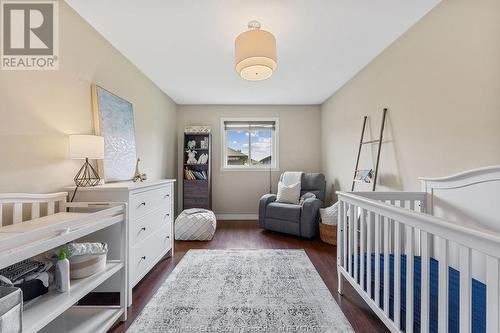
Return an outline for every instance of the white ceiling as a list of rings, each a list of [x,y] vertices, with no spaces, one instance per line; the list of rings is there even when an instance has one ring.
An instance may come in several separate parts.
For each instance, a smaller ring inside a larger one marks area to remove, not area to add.
[[[216,0],[150,0],[146,1],[128,0],[66,0],[75,10],[178,104],[320,104],[332,94],[437,4],[439,0]],[[260,21],[263,29],[272,32],[277,38],[278,70],[269,80],[257,82],[244,81],[234,70],[234,38],[246,28],[247,22],[254,19]]]

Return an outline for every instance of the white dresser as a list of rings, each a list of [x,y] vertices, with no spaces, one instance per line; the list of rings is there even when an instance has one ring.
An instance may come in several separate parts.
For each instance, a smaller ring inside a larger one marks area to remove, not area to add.
[[[126,202],[128,206],[128,256],[129,306],[132,301],[132,289],[153,267],[158,261],[168,254],[172,257],[174,250],[173,218],[174,214],[174,186],[175,180],[167,179],[163,180],[154,180],[135,183],[127,182],[111,183],[94,187],[79,188],[74,201],[97,202]],[[71,196],[74,188],[66,188]],[[106,237],[113,238],[115,234],[108,234]]]

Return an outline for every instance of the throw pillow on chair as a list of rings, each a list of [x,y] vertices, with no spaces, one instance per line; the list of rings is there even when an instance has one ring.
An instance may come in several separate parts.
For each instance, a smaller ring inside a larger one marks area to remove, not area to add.
[[[300,192],[301,188],[301,184],[300,182],[290,185],[286,186],[283,182],[279,182],[278,185],[278,190],[277,194],[276,201],[282,203],[299,204]]]

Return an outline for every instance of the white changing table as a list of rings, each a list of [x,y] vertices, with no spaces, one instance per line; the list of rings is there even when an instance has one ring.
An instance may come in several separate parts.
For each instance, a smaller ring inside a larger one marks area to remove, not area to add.
[[[0,227],[2,223],[2,209],[12,205],[12,224],[4,223],[0,230],[0,269],[18,262],[30,258],[80,238],[95,241],[92,237],[95,232],[109,228],[121,234],[121,244],[107,244],[114,250],[109,252],[105,270],[85,278],[71,281],[69,292],[61,293],[51,290],[46,294],[24,304],[23,316],[23,332],[49,332],[53,333],[78,332],[106,332],[118,320],[126,321],[127,289],[126,259],[127,252],[125,247],[127,236],[126,219],[126,204],[112,203],[66,203],[67,192],[43,195],[21,194],[0,194]],[[119,276],[121,281],[120,296],[120,304],[116,306],[74,306],[80,299],[113,276]],[[31,219],[23,223],[23,217],[29,209],[31,205]],[[72,208],[80,212],[66,212],[67,208]],[[40,218],[41,213],[50,214]]]

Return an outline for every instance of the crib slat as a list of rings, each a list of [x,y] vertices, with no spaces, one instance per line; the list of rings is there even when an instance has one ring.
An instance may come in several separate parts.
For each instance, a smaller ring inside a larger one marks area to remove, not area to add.
[[[366,213],[365,209],[361,209],[360,224],[360,284],[362,289],[365,290],[364,287],[365,275],[364,275],[366,259],[365,258],[366,253],[365,240],[366,236],[365,235]]]
[[[337,213],[338,217],[337,236],[337,264],[343,267],[343,250],[342,252],[343,246],[343,202],[339,200],[338,202],[339,208]]]
[[[342,249],[344,257],[343,263],[343,267],[347,270],[348,266],[347,250],[348,242],[348,235],[347,214],[347,203],[343,202],[343,244]]]
[[[31,213],[31,219],[35,219],[39,217],[40,215],[40,204],[38,202],[34,202],[33,204],[32,202]]]
[[[0,202],[0,227],[4,225],[2,223],[3,210],[3,206]]]
[[[430,300],[429,295],[429,283],[430,279],[429,270],[429,236],[426,231],[422,231],[421,234],[421,316],[420,320],[421,324],[421,333],[427,333],[429,330],[429,304]]]
[[[22,222],[22,203],[15,203],[13,207],[13,224],[17,223]]]
[[[354,248],[353,244],[354,234],[354,206],[353,204],[349,204],[349,212],[348,225],[349,223],[348,230],[349,234],[348,247],[348,256],[349,260],[348,271],[350,276],[352,277],[353,275],[353,248]]]
[[[375,215],[375,302],[378,307],[382,306],[381,305],[380,298],[380,237],[380,215],[376,214],[378,215]]]
[[[337,243],[337,262],[338,266],[345,268],[345,245],[344,241],[345,229],[344,208],[344,202],[339,199],[338,206],[339,204],[338,217]],[[338,292],[341,296],[343,293],[343,277],[340,271],[338,271]]]
[[[471,250],[461,245],[459,251],[460,285],[459,283],[460,291],[460,303],[459,307],[460,329],[460,333],[467,333],[471,332],[471,287],[472,289],[471,280],[472,278],[471,273]]]
[[[438,237],[438,254],[439,268],[438,272],[439,276],[438,289],[438,333],[448,333],[448,240]]]
[[[371,275],[372,271],[371,256],[372,250],[373,228],[372,224],[373,222],[373,215],[371,212],[367,212],[367,249],[366,254],[367,252],[367,272],[366,276],[367,280],[367,292],[370,298],[372,297],[371,294],[371,289],[372,291],[371,284],[372,280]]]
[[[409,226],[405,226],[406,236],[406,333],[413,333],[414,313],[414,289],[413,284],[414,280],[414,237],[413,228]]]
[[[486,332],[500,332],[499,316],[499,264],[498,259],[493,257],[487,256],[486,275],[486,284],[487,288],[486,303]]]
[[[394,220],[394,322],[397,328],[401,328],[400,321],[400,292],[401,270],[400,264],[401,256],[401,240],[400,223]]]
[[[417,256],[421,256],[421,232],[423,232],[419,229],[414,229],[414,235],[415,253],[413,253]]]
[[[47,215],[53,215],[55,211],[55,202],[53,201],[49,201],[47,205]]]
[[[414,231],[415,233],[414,237],[415,237],[414,241],[415,247],[416,245],[415,251],[415,255],[420,256],[421,254],[421,241],[420,243],[421,236],[421,232],[419,229],[415,229]],[[409,208],[411,211],[415,211],[415,205],[416,201],[414,200],[409,200]]]
[[[390,255],[389,251],[390,247],[390,226],[388,218],[383,218],[384,224],[384,282],[383,297],[384,311],[386,316],[389,317],[389,298],[390,292],[389,294],[390,286]]]
[[[358,270],[359,254],[358,250],[359,244],[359,236],[358,232],[359,228],[358,218],[357,214],[355,214],[355,216],[353,220],[354,222],[354,232],[353,230],[354,236],[354,279],[358,284]],[[356,213],[357,213],[358,209],[356,206]]]

